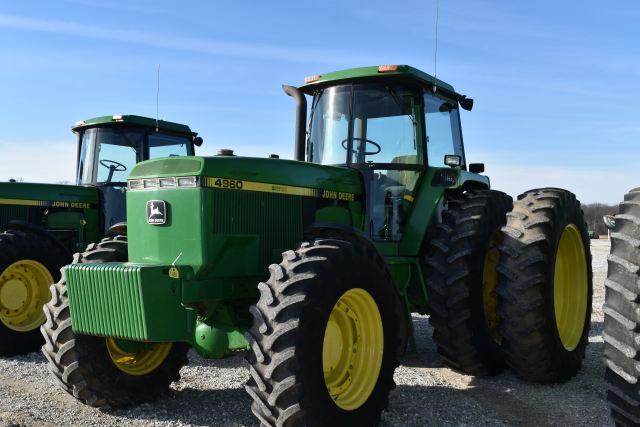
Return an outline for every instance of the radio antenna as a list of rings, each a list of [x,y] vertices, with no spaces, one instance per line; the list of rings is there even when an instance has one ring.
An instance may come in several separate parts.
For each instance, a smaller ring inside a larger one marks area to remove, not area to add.
[[[436,10],[435,31],[435,39],[434,60],[434,78],[437,78],[437,64],[438,42],[438,35],[439,13],[439,0],[436,0]]]
[[[159,132],[159,103],[160,83],[160,64],[158,64],[157,69],[157,83],[156,104],[156,132]]]

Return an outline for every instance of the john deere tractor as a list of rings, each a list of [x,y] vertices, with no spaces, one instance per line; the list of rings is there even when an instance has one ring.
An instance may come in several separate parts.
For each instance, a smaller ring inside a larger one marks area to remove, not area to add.
[[[0,183],[0,231],[5,230],[0,235],[0,355],[13,355],[36,350],[42,346],[42,337],[38,329],[45,319],[42,307],[50,298],[49,285],[60,278],[60,268],[72,261],[72,254],[109,234],[111,227],[124,221],[126,179],[133,166],[139,161],[160,157],[194,155],[194,144],[201,141],[187,126],[135,116],[126,115],[101,117],[79,122],[72,128],[78,137],[77,177],[75,186],[8,182]]]
[[[605,351],[604,349],[605,374],[608,390],[607,394],[612,416],[617,425],[626,426],[640,426],[640,241],[640,188],[635,188],[624,196],[624,201],[620,204],[619,213],[614,216],[605,216],[605,223],[610,230],[611,244],[611,252],[608,258],[608,271],[605,283],[604,328]]]
[[[246,349],[251,379],[246,386],[255,416],[263,425],[372,425],[378,422],[394,384],[393,375],[406,346],[412,342],[410,312],[430,313],[438,348],[448,364],[466,373],[493,374],[508,365],[524,378],[544,382],[562,381],[574,375],[581,365],[588,334],[591,300],[591,270],[587,231],[578,200],[568,191],[552,188],[528,191],[515,202],[505,194],[491,189],[482,164],[466,164],[458,108],[471,109],[473,101],[456,92],[453,87],[414,68],[394,65],[359,68],[313,76],[299,88],[284,86],[285,92],[297,100],[295,160],[237,157],[228,150],[217,156],[151,160],[136,165],[129,176],[127,198],[127,237],[119,236],[89,247],[66,268],[45,309],[47,321],[42,327],[49,367],[66,390],[83,403],[98,407],[119,407],[154,399],[166,391],[188,361],[187,350],[193,346],[203,357],[218,358]],[[308,128],[306,95],[312,98]]]

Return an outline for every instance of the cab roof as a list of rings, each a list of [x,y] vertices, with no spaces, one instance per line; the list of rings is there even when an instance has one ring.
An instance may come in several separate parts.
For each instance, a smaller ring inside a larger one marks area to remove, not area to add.
[[[448,93],[456,98],[461,98],[464,96],[457,93],[452,86],[416,68],[406,65],[384,65],[380,66],[371,66],[354,68],[312,76],[305,79],[305,84],[298,89],[311,96],[316,89],[341,83],[353,82],[360,80],[379,79],[394,80],[417,83],[422,86],[435,87]]]
[[[87,128],[101,126],[111,126],[128,125],[153,129],[155,130],[157,125],[158,129],[162,131],[171,132],[196,136],[198,133],[191,131],[189,126],[177,123],[160,120],[156,123],[156,119],[135,115],[114,115],[112,116],[101,116],[77,122],[72,128],[72,131],[77,132]]]

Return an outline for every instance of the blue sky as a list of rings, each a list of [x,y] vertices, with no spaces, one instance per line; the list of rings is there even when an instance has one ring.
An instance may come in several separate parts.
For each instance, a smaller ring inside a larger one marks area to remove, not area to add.
[[[293,149],[294,102],[280,91],[281,84],[301,84],[304,76],[351,67],[391,63],[405,63],[433,72],[435,0],[395,2],[382,1],[256,2],[61,0],[3,2],[0,18],[0,125],[0,180],[16,175],[31,181],[73,180],[75,141],[69,129],[76,120],[107,114],[155,115],[156,67],[161,64],[160,117],[189,124],[206,139],[201,154],[214,154],[220,147],[232,148],[242,155],[266,155],[273,152],[291,158]],[[572,189],[583,202],[619,202],[627,189],[640,186],[640,111],[632,103],[640,96],[640,28],[640,3],[620,0],[612,4],[589,1],[441,1],[438,64],[438,76],[477,101],[474,110],[462,115],[468,161],[485,162],[494,187],[514,195],[529,188],[552,185]]]

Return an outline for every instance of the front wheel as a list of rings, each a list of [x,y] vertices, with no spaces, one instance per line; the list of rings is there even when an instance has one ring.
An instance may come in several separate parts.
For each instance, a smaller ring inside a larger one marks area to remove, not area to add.
[[[251,378],[245,388],[253,400],[252,411],[263,425],[273,426],[332,425],[375,425],[388,402],[388,394],[394,386],[393,377],[405,328],[403,307],[386,264],[374,248],[364,244],[334,239],[316,239],[303,243],[297,250],[284,252],[282,264],[269,266],[271,274],[268,282],[258,284],[261,296],[257,304],[251,308],[255,323],[246,335],[252,347],[249,356]]]
[[[74,334],[72,327],[65,275],[64,271],[59,282],[51,286],[52,301],[45,305],[46,322],[40,329],[46,341],[41,350],[48,361],[48,367],[58,380],[63,389],[83,403],[96,407],[123,407],[154,400],[167,391],[171,382],[179,380],[181,367],[188,363],[187,355],[188,345],[181,343],[139,343],[122,340]],[[89,263],[122,262],[127,261],[127,245],[125,237],[120,236],[112,239],[104,239],[101,243],[90,245],[84,253],[75,255],[73,263]]]

